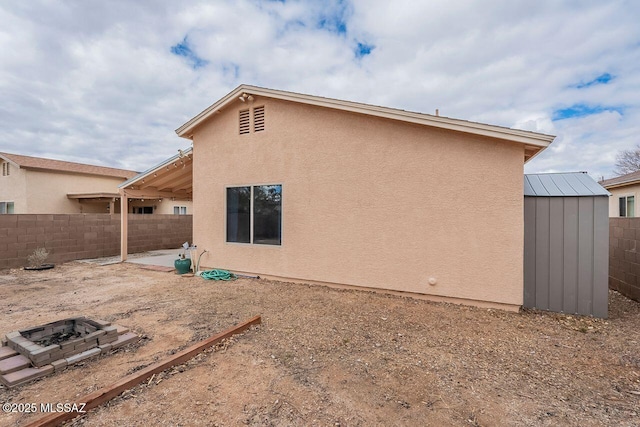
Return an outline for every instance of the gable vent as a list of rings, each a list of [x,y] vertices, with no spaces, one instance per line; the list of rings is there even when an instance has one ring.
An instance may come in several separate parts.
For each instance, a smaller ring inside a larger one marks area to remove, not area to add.
[[[246,134],[250,133],[250,115],[249,110],[243,110],[239,112],[239,134]]]
[[[265,129],[265,111],[264,106],[259,106],[261,107],[255,107],[253,113],[254,111],[254,132],[264,131]]]

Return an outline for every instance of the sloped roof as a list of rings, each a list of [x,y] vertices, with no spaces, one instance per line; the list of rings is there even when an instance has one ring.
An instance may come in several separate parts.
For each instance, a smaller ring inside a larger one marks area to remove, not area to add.
[[[0,152],[0,157],[19,166],[20,168],[45,171],[52,171],[103,176],[113,177],[127,179],[134,177],[137,173],[136,171],[126,170],[85,164],[35,157]]]
[[[213,115],[229,105],[240,102],[239,97],[244,94],[254,97],[260,96],[330,108],[423,125],[490,137],[525,144],[525,162],[531,159],[545,148],[554,140],[556,136],[521,130],[426,114],[379,106],[297,93],[265,88],[243,84],[238,87],[194,117],[175,131],[180,137],[191,138],[195,128]]]
[[[585,172],[575,172],[571,173],[526,174],[524,174],[524,196],[547,197],[596,196],[608,196],[611,194],[596,182]]]
[[[617,177],[605,180],[599,182],[599,184],[606,188],[612,188],[619,187],[636,184],[640,183],[640,171],[636,171]]]
[[[160,197],[173,197],[177,199],[191,199],[193,190],[193,149],[190,147],[183,150],[178,150],[180,153],[129,179],[118,186],[118,188],[122,189],[128,194],[135,195],[135,197],[145,197],[149,198]]]

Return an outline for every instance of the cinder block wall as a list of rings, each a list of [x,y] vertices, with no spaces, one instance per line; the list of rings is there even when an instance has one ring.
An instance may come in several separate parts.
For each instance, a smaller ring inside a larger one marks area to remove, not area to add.
[[[45,247],[49,253],[47,263],[59,263],[73,260],[118,255],[120,251],[120,216],[107,214],[20,214],[16,215],[0,215],[0,269],[22,267],[27,265],[27,258],[36,248]],[[178,248],[186,241],[192,242],[192,215],[160,215],[132,215],[128,216],[129,230],[128,243],[129,253],[143,252],[149,250]]]
[[[153,214],[149,215],[128,215],[128,253],[134,253],[143,252],[149,250],[180,248],[184,242],[192,243],[192,215]],[[117,218],[118,222],[118,246],[120,243],[120,219],[118,214]],[[119,245],[116,253],[119,253]]]
[[[609,218],[610,234],[609,267],[609,287],[636,301],[640,301],[640,218]]]

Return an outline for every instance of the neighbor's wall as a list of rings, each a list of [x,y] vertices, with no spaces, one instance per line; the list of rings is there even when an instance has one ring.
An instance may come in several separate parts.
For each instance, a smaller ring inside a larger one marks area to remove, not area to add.
[[[36,248],[45,247],[50,253],[47,262],[59,263],[72,260],[116,255],[120,255],[120,215],[98,214],[50,214],[28,215],[0,215],[0,268],[13,268],[27,266],[27,258]],[[184,241],[192,242],[192,217],[188,215],[137,215],[128,217],[128,228],[129,232],[128,243],[129,253],[134,253],[160,249],[180,248]]]
[[[10,174],[7,176],[2,176],[0,167],[0,202],[14,202],[14,213],[27,213],[26,184],[26,173],[24,169],[20,169],[17,165],[10,163]]]
[[[609,249],[609,288],[617,291],[630,298],[640,302],[640,218],[610,218],[609,223],[610,242]]]
[[[82,193],[98,193],[102,192],[113,193],[118,193],[118,185],[122,183],[124,179],[91,175],[69,174],[44,171],[26,170],[26,185],[28,204],[27,211],[22,213],[41,214],[84,213],[107,213],[107,204],[81,202],[67,198],[67,194]]]
[[[611,193],[611,197],[609,197],[609,217],[619,217],[620,211],[619,202],[619,198],[622,197],[634,196],[635,211],[633,217],[640,217],[640,184],[636,184],[618,188],[606,189]]]
[[[266,131],[239,136],[238,113],[247,106],[239,102],[226,108],[196,130],[194,136],[194,238],[199,247],[209,251],[202,259],[203,265],[284,278],[403,291],[520,306],[523,299],[523,202],[522,183],[524,150],[521,145],[482,137],[329,109],[257,97],[252,106],[265,106]],[[225,243],[225,187],[250,184],[282,184],[282,246],[274,246]],[[429,285],[429,278],[436,278],[437,284]]]

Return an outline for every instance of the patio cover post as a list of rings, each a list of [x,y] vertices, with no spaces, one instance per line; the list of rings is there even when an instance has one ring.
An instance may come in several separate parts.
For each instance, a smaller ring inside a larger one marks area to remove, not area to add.
[[[127,257],[128,249],[128,216],[127,218],[128,210],[128,198],[124,188],[119,189],[121,204],[120,202],[121,218],[121,260],[122,262],[126,261]]]

